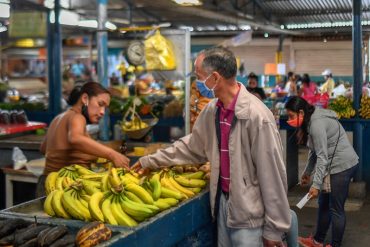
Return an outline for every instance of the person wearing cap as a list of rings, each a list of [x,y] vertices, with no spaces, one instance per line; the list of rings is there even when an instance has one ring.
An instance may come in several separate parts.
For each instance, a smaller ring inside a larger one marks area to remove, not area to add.
[[[322,74],[324,77],[326,81],[325,82],[320,88],[320,92],[323,93],[328,93],[330,97],[332,94],[332,92],[335,86],[335,83],[332,77],[332,73],[330,69],[324,69],[326,70],[322,72]]]
[[[261,100],[264,100],[266,97],[265,93],[263,89],[264,88],[258,87],[258,76],[253,72],[251,72],[248,76],[248,81],[247,90]]]

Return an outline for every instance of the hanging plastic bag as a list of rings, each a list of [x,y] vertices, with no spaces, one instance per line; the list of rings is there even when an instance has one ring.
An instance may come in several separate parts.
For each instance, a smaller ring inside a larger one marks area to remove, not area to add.
[[[19,147],[14,147],[13,149],[12,156],[13,164],[13,168],[16,170],[18,170],[24,167],[27,162],[27,159],[22,151]]]
[[[174,51],[172,42],[160,34],[159,30],[157,30],[154,35],[150,36],[144,43],[145,44],[145,48],[146,70],[174,70],[176,67],[176,59]]]

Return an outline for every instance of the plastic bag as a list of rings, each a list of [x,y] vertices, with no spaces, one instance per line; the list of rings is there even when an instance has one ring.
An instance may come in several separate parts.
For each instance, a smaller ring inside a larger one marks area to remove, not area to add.
[[[153,35],[144,41],[145,47],[146,70],[172,70],[176,68],[176,59],[174,51],[172,42],[160,34],[159,30],[157,30],[154,35]]]
[[[27,158],[26,157],[20,148],[16,147],[13,148],[12,156],[13,164],[13,168],[16,170],[18,170],[24,167],[27,162]]]
[[[302,96],[308,103],[317,107],[322,108],[327,108],[329,103],[329,98],[330,98],[328,93],[317,93],[317,94],[310,96]]]

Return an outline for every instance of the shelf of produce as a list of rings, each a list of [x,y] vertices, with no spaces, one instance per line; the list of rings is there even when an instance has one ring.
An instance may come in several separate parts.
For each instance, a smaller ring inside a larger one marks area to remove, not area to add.
[[[196,241],[199,246],[212,246],[212,225],[209,201],[209,191],[205,190],[196,196],[179,204],[179,205],[162,212],[133,228],[114,226],[108,225],[114,232],[118,233],[109,240],[99,246],[131,246],[135,247],[144,246],[153,246],[153,242],[157,246],[192,246],[192,242]],[[36,215],[39,223],[61,224],[73,228],[80,228],[87,223],[79,220],[69,220],[57,218],[53,218],[47,215],[43,211],[43,202],[44,198],[39,198],[34,200],[0,211],[0,218],[23,218],[32,221]]]
[[[7,125],[3,124],[0,124],[0,136],[2,136],[20,133],[34,130],[44,128],[47,126],[45,123],[28,121],[28,123],[24,124],[11,124]]]

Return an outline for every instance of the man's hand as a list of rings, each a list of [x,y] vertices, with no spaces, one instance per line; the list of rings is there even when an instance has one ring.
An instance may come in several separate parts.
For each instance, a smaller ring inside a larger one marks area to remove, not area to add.
[[[263,238],[263,243],[264,247],[284,247],[284,245],[282,241],[278,241],[270,240]]]
[[[311,199],[313,199],[317,197],[319,193],[319,190],[313,187],[311,187],[309,191],[309,195]]]
[[[138,161],[131,167],[131,171],[132,169],[135,173],[136,172],[141,176],[148,174],[150,171],[150,169],[148,168],[144,168],[142,167],[140,162]]]

